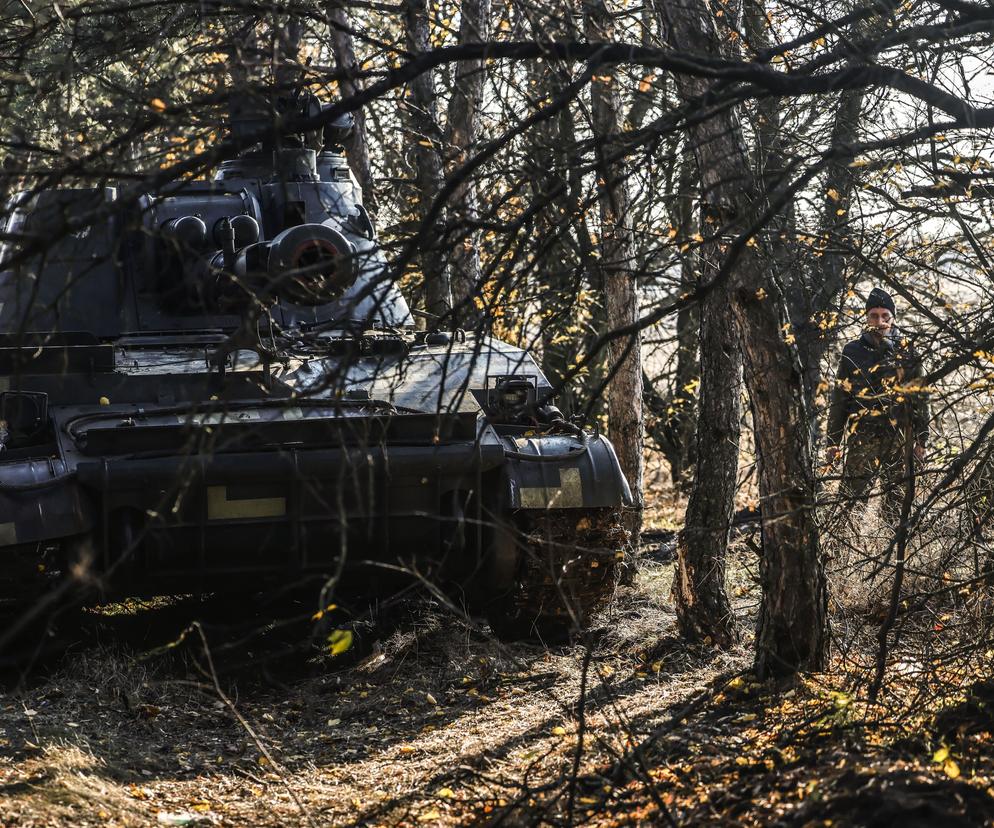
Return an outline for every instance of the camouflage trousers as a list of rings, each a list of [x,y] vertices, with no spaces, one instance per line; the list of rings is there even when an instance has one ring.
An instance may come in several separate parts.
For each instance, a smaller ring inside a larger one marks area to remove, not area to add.
[[[906,438],[898,431],[875,432],[865,433],[856,432],[848,437],[844,465],[838,493],[839,502],[838,506],[845,514],[848,521],[852,523],[854,509],[857,503],[867,504],[871,490],[878,479],[881,485],[881,521],[894,530],[900,522],[903,504],[907,489],[909,474]]]

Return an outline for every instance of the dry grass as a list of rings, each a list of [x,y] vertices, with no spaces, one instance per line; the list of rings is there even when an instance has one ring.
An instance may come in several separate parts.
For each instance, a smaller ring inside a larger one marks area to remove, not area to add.
[[[4,759],[0,759],[0,808],[6,825],[135,825],[173,818],[228,824],[346,824],[455,823],[521,793],[523,785],[539,786],[557,780],[571,762],[585,649],[581,646],[550,650],[527,644],[504,645],[422,604],[354,664],[333,663],[275,689],[241,677],[230,686],[236,706],[274,758],[273,766],[196,671],[192,657],[142,660],[136,651],[110,646],[68,655],[50,679],[2,696],[0,704]],[[624,588],[597,622],[587,689],[588,766],[624,749],[664,720],[667,708],[692,694],[723,670],[748,663],[747,646],[727,655],[688,651],[674,641],[668,597],[671,566],[645,565],[632,588]]]
[[[641,742],[719,676],[748,667],[759,595],[756,553],[737,535],[728,559],[729,588],[742,635],[741,644],[728,654],[688,648],[677,639],[669,595],[673,565],[644,561],[632,586],[620,588],[614,600],[594,622],[586,688],[583,684],[584,645],[553,649],[526,644],[504,645],[426,600],[409,606],[398,616],[361,629],[360,653],[333,660],[292,659],[285,664],[222,675],[221,685],[244,724],[216,693],[196,636],[166,654],[149,657],[145,648],[116,643],[86,647],[63,657],[52,674],[0,694],[0,826],[196,824],[239,825],[449,825],[475,823],[507,808],[523,820],[571,774],[581,722],[586,731],[580,774],[604,768]],[[879,547],[868,533],[856,542],[833,549],[830,570],[837,649],[832,674],[812,678],[801,695],[816,711],[836,704],[834,693],[858,686],[874,656],[876,624],[889,592],[891,570],[866,578]],[[712,748],[732,766],[732,774],[714,786],[748,783],[736,754],[769,733],[748,721],[766,715],[759,701],[717,693],[706,729],[675,735],[665,748],[681,758],[659,766],[705,768]],[[963,574],[949,558],[955,523],[934,522],[912,544],[906,595],[922,592]],[[927,657],[904,640],[890,660],[897,681],[921,681]],[[683,501],[671,493],[655,503],[649,521],[654,529],[678,527]],[[662,776],[670,790],[686,792],[685,813],[699,813],[702,778]],[[980,605],[963,601],[944,604],[948,626],[976,624]],[[810,767],[793,765],[791,785],[806,785],[822,771],[812,759]],[[660,816],[649,809],[643,819],[650,825]],[[760,767],[775,786],[777,771]],[[795,724],[773,721],[784,732]],[[927,747],[914,747],[928,762]],[[577,708],[582,688],[587,704]]]

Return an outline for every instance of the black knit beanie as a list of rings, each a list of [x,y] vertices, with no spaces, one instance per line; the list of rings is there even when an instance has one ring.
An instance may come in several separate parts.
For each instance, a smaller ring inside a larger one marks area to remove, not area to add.
[[[873,308],[884,308],[890,311],[891,314],[896,316],[896,307],[893,298],[885,291],[875,286],[871,291],[867,299],[865,308],[866,312]]]

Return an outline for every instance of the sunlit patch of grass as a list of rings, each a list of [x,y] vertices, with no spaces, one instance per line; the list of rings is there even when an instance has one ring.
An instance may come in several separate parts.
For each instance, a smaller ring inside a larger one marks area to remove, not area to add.
[[[90,612],[108,617],[121,616],[136,616],[144,612],[157,609],[166,609],[197,597],[191,594],[176,594],[144,598],[132,597],[105,604],[95,605],[89,608]]]

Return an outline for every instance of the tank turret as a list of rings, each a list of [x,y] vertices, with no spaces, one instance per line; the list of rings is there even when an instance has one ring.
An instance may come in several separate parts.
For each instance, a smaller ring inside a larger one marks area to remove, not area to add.
[[[263,306],[276,324],[285,326],[350,321],[370,327],[411,325],[408,307],[396,288],[383,278],[385,263],[375,240],[375,233],[340,145],[351,129],[351,117],[338,117],[323,127],[325,146],[320,153],[306,147],[297,126],[320,114],[322,105],[310,94],[282,102],[270,113],[243,108],[232,113],[229,129],[234,137],[258,136],[260,140],[235,159],[222,163],[212,181],[182,181],[123,203],[117,188],[60,190],[18,195],[8,209],[7,236],[24,243],[8,243],[0,256],[9,269],[0,278],[0,329],[90,331],[99,336],[147,330],[236,327],[242,312]]]

